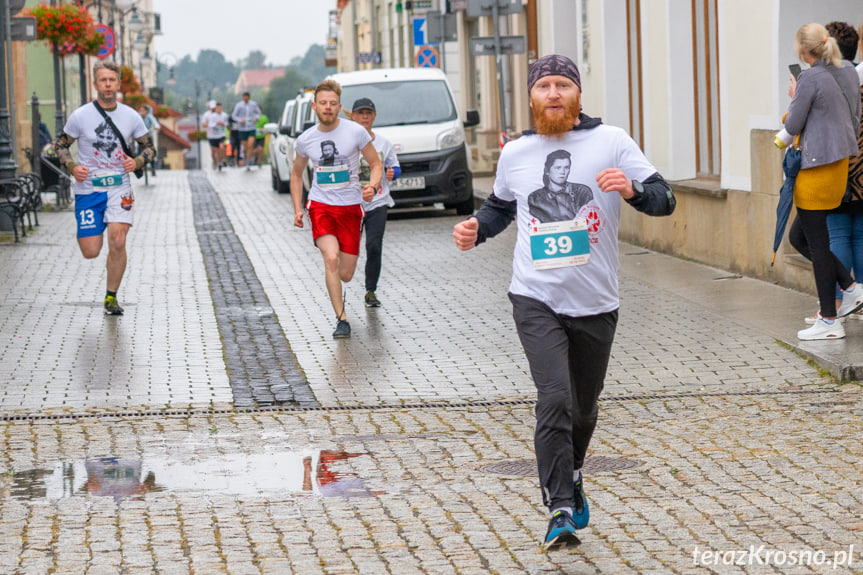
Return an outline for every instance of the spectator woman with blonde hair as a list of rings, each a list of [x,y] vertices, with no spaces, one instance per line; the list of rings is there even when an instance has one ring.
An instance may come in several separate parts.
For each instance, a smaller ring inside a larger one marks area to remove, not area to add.
[[[785,122],[785,130],[792,135],[801,135],[802,163],[794,190],[794,203],[797,208],[797,216],[788,235],[793,247],[812,262],[820,308],[818,317],[811,327],[797,332],[800,340],[840,339],[845,337],[844,327],[839,319],[863,307],[863,285],[855,282],[846,268],[830,250],[827,217],[828,212],[840,205],[847,185],[849,157],[858,154],[857,135],[860,119],[859,81],[856,71],[850,62],[843,61],[836,40],[830,37],[825,27],[817,23],[810,23],[798,29],[795,40],[795,49],[801,61],[810,65],[796,80],[792,77],[788,95],[792,98]],[[833,289],[836,282],[843,290],[842,302],[837,312]]]

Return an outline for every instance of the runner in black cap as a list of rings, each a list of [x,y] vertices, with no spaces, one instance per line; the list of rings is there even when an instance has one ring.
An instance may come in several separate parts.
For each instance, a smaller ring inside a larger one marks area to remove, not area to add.
[[[385,137],[373,133],[372,128],[376,115],[375,104],[368,98],[359,98],[354,102],[350,116],[352,120],[363,126],[372,138],[372,142],[385,170],[385,177],[381,182],[381,186],[371,201],[364,202],[365,214],[362,223],[366,234],[365,295],[364,299],[366,307],[372,308],[379,307],[381,303],[376,296],[376,292],[382,265],[382,241],[385,230],[388,208],[395,204],[390,194],[388,182],[395,180],[401,172],[397,156],[391,143]],[[360,181],[364,186],[368,181],[371,174],[370,166],[361,157],[360,168]]]

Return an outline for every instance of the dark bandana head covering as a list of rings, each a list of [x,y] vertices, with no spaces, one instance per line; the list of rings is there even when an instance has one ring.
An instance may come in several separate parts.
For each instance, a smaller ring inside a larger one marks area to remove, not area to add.
[[[564,76],[570,79],[581,89],[580,73],[576,65],[572,60],[565,56],[556,54],[551,54],[538,59],[530,67],[528,77],[528,91],[529,93],[535,83],[542,77],[552,75],[557,75]]]

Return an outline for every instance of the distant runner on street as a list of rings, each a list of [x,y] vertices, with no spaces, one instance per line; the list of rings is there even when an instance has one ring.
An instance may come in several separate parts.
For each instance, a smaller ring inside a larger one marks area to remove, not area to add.
[[[303,228],[303,173],[310,159],[315,170],[307,204],[314,240],[324,259],[326,288],[338,320],[333,338],[348,338],[351,331],[345,312],[342,282],[349,282],[353,277],[358,259],[363,215],[362,201],[371,201],[382,183],[382,165],[367,130],[355,122],[339,118],[341,87],[335,81],[325,80],[316,87],[313,104],[319,123],[301,134],[296,143],[296,159],[293,166],[290,183],[296,227]],[[370,167],[369,183],[361,186],[359,177],[360,155],[364,158]]]
[[[622,198],[638,211],[654,216],[671,215],[676,205],[671,189],[623,129],[607,126],[581,112],[581,81],[577,66],[567,57],[548,54],[531,65],[528,76],[530,104],[536,127],[504,147],[500,155],[493,192],[475,215],[455,226],[454,237],[457,248],[466,251],[502,231],[517,218],[518,233],[509,292],[516,328],[529,363],[537,391],[535,445],[543,501],[552,513],[544,543],[547,549],[577,542],[576,531],[589,525],[589,507],[584,493],[582,469],[598,415],[597,401],[602,390],[618,318],[618,233]],[[568,210],[581,205],[575,216]]]
[[[267,115],[262,113],[256,122],[255,136],[253,153],[255,160],[255,164],[260,167],[262,165],[264,156],[265,148],[266,134],[263,129],[266,124],[269,123],[269,119]]]
[[[379,307],[381,303],[376,295],[382,264],[382,244],[387,218],[388,208],[395,205],[390,193],[389,182],[398,178],[401,172],[397,156],[391,143],[385,138],[374,133],[372,129],[376,116],[376,109],[373,101],[368,98],[359,98],[353,104],[350,118],[364,127],[372,138],[372,143],[384,167],[385,175],[381,182],[381,187],[370,202],[364,202],[365,215],[363,219],[363,226],[366,236],[365,292],[364,301],[366,307]],[[369,182],[370,168],[362,158],[360,164],[360,183],[364,185]]]
[[[225,144],[226,128],[228,124],[228,115],[224,112],[220,102],[214,102],[214,107],[203,115],[202,121],[202,125],[206,130],[214,169],[221,170],[225,163]]]
[[[58,158],[75,178],[75,208],[78,243],[84,257],[88,259],[96,258],[101,252],[104,231],[108,230],[107,289],[103,307],[106,315],[123,315],[123,308],[118,304],[117,294],[126,266],[126,236],[133,222],[134,200],[129,173],[142,168],[154,159],[155,151],[151,137],[140,115],[133,109],[117,102],[117,91],[120,85],[120,66],[113,62],[100,60],[93,67],[94,86],[98,99],[75,110],[70,116],[54,147]],[[127,142],[134,138],[142,151],[135,157],[129,156]],[[73,160],[69,148],[78,140],[78,163]]]
[[[233,110],[232,115],[238,134],[239,140],[242,144],[243,148],[243,153],[247,168],[251,165],[252,161],[255,136],[255,129],[256,123],[261,114],[261,109],[255,101],[250,99],[250,92],[245,92],[242,96],[242,100],[236,104]]]

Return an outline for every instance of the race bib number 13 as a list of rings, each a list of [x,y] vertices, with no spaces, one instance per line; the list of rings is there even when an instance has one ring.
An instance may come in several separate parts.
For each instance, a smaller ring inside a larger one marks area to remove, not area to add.
[[[583,265],[589,262],[590,256],[590,244],[586,220],[582,218],[577,218],[573,220],[540,224],[532,224],[530,228],[530,237],[531,255],[534,265],[534,269],[541,270]]]
[[[337,166],[322,166],[317,168],[316,173],[317,184],[322,189],[337,189],[346,187],[350,181],[350,177],[349,166],[345,164]]]

